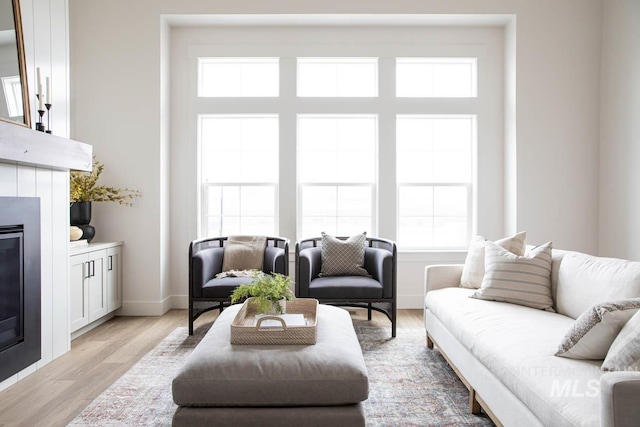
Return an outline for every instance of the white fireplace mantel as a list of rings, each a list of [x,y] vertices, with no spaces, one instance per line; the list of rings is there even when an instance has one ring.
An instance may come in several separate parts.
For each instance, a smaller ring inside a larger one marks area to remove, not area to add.
[[[18,125],[0,121],[0,162],[9,163],[14,162],[18,164],[38,166],[44,166],[55,169],[90,171],[92,167],[92,146],[84,143],[37,131]]]

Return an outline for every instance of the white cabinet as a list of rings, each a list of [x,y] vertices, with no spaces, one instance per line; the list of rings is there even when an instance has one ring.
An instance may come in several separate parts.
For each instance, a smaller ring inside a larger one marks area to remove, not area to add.
[[[122,242],[98,243],[70,249],[70,331],[74,332],[102,318],[122,306]]]
[[[106,250],[106,272],[107,308],[107,312],[111,312],[121,307],[123,299],[122,290],[122,246],[117,246]]]

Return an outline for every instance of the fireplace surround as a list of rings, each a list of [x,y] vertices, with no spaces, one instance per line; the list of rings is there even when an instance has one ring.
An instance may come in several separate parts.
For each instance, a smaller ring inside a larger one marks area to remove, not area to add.
[[[36,197],[0,197],[0,382],[41,359],[41,272],[40,233],[40,199]]]

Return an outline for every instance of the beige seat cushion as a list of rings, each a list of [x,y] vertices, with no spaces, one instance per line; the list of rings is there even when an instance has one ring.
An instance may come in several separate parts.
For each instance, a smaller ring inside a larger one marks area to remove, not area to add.
[[[601,374],[600,361],[570,359],[553,356],[565,332],[575,321],[569,317],[524,306],[467,298],[474,290],[457,287],[431,291],[426,295],[425,305],[451,333],[513,393],[538,416],[544,426],[565,427],[585,426],[594,427],[600,426],[600,407],[599,382]]]

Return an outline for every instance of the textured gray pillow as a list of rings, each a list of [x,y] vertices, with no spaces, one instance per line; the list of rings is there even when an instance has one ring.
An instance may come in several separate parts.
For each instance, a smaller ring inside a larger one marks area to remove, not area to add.
[[[640,310],[626,323],[612,344],[602,365],[602,369],[608,371],[636,371],[640,370]]]
[[[578,317],[561,342],[555,355],[569,358],[601,360],[605,358],[610,347],[625,324],[640,308],[640,298],[618,300],[596,304],[591,307]]]
[[[368,272],[363,268],[364,264],[364,260],[366,237],[366,232],[355,235],[346,240],[341,240],[322,232],[321,247],[321,251],[322,263],[320,277],[344,275],[369,276]]]

